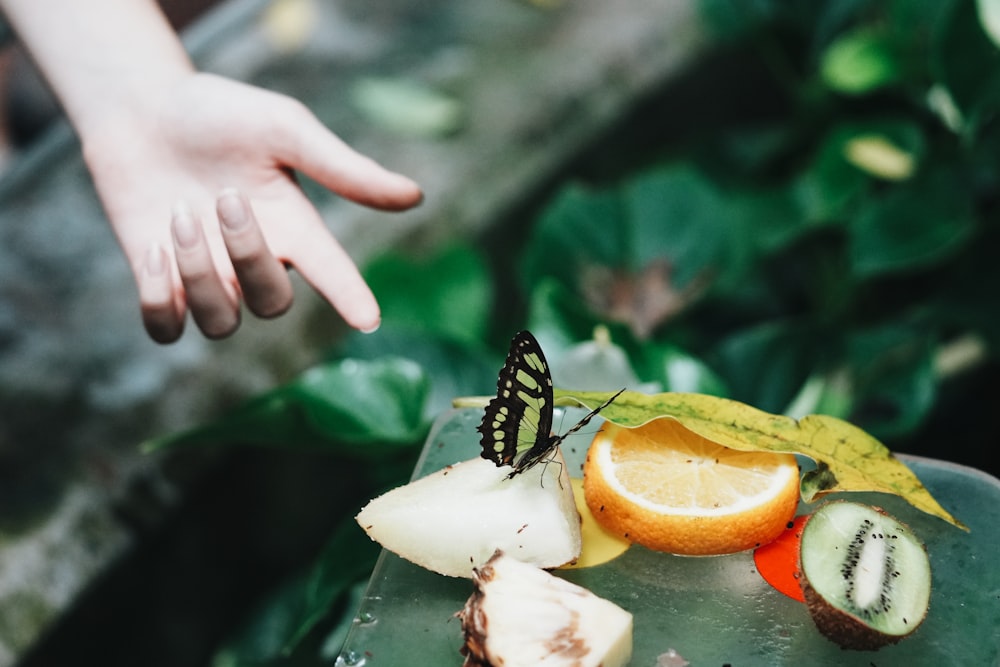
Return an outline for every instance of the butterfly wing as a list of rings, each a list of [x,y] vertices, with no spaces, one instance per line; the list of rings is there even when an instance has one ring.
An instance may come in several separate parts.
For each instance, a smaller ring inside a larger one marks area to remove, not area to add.
[[[553,397],[551,377],[540,345],[530,332],[522,331],[514,336],[504,365],[498,377],[497,394],[488,404],[481,424],[478,429],[481,434],[482,457],[492,461],[498,466],[512,465],[515,469],[512,475],[525,469],[542,458],[558,441],[550,435],[553,416]]]

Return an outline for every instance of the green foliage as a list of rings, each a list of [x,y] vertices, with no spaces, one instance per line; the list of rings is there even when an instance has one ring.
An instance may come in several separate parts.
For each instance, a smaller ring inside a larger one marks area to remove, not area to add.
[[[478,253],[467,245],[456,244],[439,249],[435,252],[418,256],[401,252],[391,251],[377,258],[366,267],[363,275],[379,298],[384,328],[388,329],[425,332],[437,337],[475,344],[483,339],[492,305],[492,287],[485,263]]]
[[[952,11],[943,17],[943,22],[936,33],[931,58],[931,66],[939,84],[947,90],[964,120],[962,130],[968,139],[973,140],[991,131],[990,123],[1000,102],[1000,50],[987,33],[973,2],[955,2]]]
[[[385,325],[373,334],[355,334],[347,341],[340,352],[348,358],[367,359],[377,359],[387,355],[407,359],[426,371],[428,378],[428,391],[423,411],[424,418],[428,423],[450,408],[453,397],[462,395],[488,393],[495,389],[497,370],[502,361],[499,354],[483,349],[481,342],[465,343],[440,335],[409,331],[390,325]],[[414,299],[415,304],[421,304],[420,300]]]
[[[422,368],[412,361],[398,358],[383,358],[370,361],[346,359],[312,367],[295,380],[248,402],[213,422],[188,431],[159,438],[144,444],[147,451],[184,446],[202,446],[223,444],[258,445],[285,447],[327,447],[335,454],[378,458],[387,447],[410,446],[419,440],[428,428],[422,410],[428,387],[428,380]]]
[[[665,381],[649,350],[664,347],[698,361],[716,378],[712,391],[776,412],[784,411],[824,378],[836,378],[836,392],[820,392],[827,405],[883,438],[914,434],[933,411],[944,380],[935,361],[955,341],[970,337],[996,343],[1000,316],[981,311],[1000,276],[1000,267],[984,264],[995,236],[994,209],[1000,166],[1000,130],[996,123],[999,49],[984,29],[973,2],[738,2],[707,0],[700,4],[722,40],[740,58],[758,58],[764,73],[758,94],[784,98],[788,104],[749,124],[737,120],[698,128],[694,142],[664,147],[662,160],[610,181],[572,184],[557,194],[532,231],[521,268],[522,284],[531,291],[529,325],[554,334],[550,341],[567,346],[601,322],[615,323],[612,338],[629,352],[640,381]]]
[[[358,600],[344,600],[344,605],[337,604],[365,579],[374,565],[381,548],[359,530],[352,519],[346,518],[330,538],[310,572],[294,577],[276,590],[251,614],[249,619],[216,653],[211,663],[212,667],[250,667],[276,663],[284,665],[308,665],[317,664],[315,635],[319,635],[331,619],[349,626]]]
[[[894,57],[891,43],[885,36],[875,31],[862,29],[844,35],[835,41],[824,53],[820,67],[821,78],[833,90],[852,95],[866,94],[897,83],[901,77],[900,66]]]

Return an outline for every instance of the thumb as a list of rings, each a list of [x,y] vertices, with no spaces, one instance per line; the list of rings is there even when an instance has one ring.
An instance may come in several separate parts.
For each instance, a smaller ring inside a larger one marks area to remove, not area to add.
[[[377,209],[392,211],[406,210],[420,203],[423,197],[420,187],[410,178],[386,169],[370,158],[356,151],[331,132],[308,110],[304,109],[303,117],[291,125],[294,136],[286,145],[294,150],[286,156],[287,164],[303,173],[330,190],[357,203]]]

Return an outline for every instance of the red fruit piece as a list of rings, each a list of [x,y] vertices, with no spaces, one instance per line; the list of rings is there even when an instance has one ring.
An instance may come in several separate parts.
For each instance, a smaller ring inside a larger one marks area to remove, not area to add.
[[[754,550],[754,560],[756,568],[763,578],[774,588],[785,595],[800,602],[804,602],[804,596],[800,586],[799,551],[803,525],[809,516],[798,516],[790,523],[788,528],[775,540]]]

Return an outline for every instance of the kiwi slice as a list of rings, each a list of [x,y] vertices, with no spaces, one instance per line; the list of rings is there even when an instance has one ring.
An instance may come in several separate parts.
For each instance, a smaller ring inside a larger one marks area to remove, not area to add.
[[[847,501],[834,501],[822,506],[807,520],[802,533],[800,552],[801,585],[810,614],[819,631],[845,649],[872,650],[897,642],[915,631],[926,616],[931,590],[930,564],[925,547],[907,526],[875,507]]]

